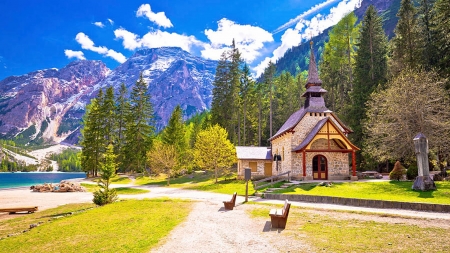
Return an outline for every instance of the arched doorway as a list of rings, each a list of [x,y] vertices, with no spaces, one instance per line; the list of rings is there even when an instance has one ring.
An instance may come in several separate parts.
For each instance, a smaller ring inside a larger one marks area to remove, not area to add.
[[[327,160],[324,155],[317,155],[313,157],[313,179],[316,180],[327,180],[328,175]]]

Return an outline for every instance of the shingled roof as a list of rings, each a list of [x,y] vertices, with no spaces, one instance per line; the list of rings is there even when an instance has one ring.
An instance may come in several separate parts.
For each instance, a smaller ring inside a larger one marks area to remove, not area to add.
[[[321,85],[322,83],[322,82],[319,77],[314,55],[312,46],[313,44],[312,40],[310,43],[310,46],[311,51],[310,60],[308,73],[308,77],[306,85],[306,89],[307,88],[310,86],[317,85]]]
[[[272,160],[272,156],[271,149],[266,147],[252,147],[240,146],[236,146],[236,148],[237,158],[242,160],[243,159],[267,160]]]

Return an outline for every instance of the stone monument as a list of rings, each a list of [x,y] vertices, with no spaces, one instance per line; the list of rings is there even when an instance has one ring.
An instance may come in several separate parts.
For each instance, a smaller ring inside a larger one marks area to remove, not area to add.
[[[420,191],[436,190],[436,186],[434,182],[431,178],[429,174],[428,150],[428,140],[423,133],[418,133],[413,140],[415,148],[416,158],[417,156],[418,175],[416,178],[412,187],[413,190],[422,190]]]

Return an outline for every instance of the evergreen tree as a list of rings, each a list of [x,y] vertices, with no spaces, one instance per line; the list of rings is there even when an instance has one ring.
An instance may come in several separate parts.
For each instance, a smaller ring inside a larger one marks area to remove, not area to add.
[[[178,104],[174,110],[169,120],[168,124],[162,133],[162,139],[163,143],[175,147],[175,151],[177,152],[178,164],[183,164],[182,160],[183,160],[185,152],[186,152],[187,144],[185,136],[186,131],[186,127],[183,121],[183,113],[181,108]]]
[[[370,5],[366,11],[360,31],[357,55],[355,57],[355,69],[354,67],[355,80],[351,97],[351,102],[350,112],[348,117],[348,121],[351,127],[354,132],[351,136],[354,144],[361,147],[363,138],[361,123],[366,117],[366,101],[379,85],[383,86],[387,80],[387,39],[382,26],[382,19],[378,15],[374,6]],[[359,155],[358,160],[362,159]]]
[[[109,144],[116,143],[117,136],[116,135],[116,108],[114,98],[114,90],[112,86],[109,86],[106,91],[100,110],[102,111],[100,116],[102,120],[102,127],[104,139],[104,148],[106,151],[106,148]]]
[[[216,74],[214,82],[213,94],[213,98],[211,106],[212,124],[218,124],[226,129],[230,139],[233,143],[237,143],[239,141],[240,129],[239,121],[240,101],[239,97],[241,76],[241,68],[242,60],[238,49],[237,49],[233,40],[232,46],[230,50],[223,53],[218,63],[216,70]]]
[[[412,0],[402,0],[401,3],[400,8],[397,14],[399,20],[395,29],[395,36],[392,41],[393,43],[393,72],[399,72],[405,68],[416,68],[421,65],[423,42],[418,25],[416,14],[417,12]]]
[[[423,57],[422,61],[427,70],[436,65],[439,57],[434,46],[434,38],[435,36],[432,30],[432,24],[431,20],[434,15],[433,11],[433,7],[435,0],[420,0],[420,4],[418,10],[418,23],[419,27],[420,35],[423,39],[424,48],[423,49]]]
[[[84,171],[92,176],[96,177],[101,159],[103,147],[103,133],[102,126],[101,113],[100,106],[98,102],[100,97],[92,99],[90,104],[86,106],[86,112],[83,118],[83,127],[81,130],[81,135],[80,146],[82,147],[81,162],[82,167]],[[102,93],[99,93],[101,97]]]
[[[438,52],[438,64],[441,74],[447,77],[450,77],[450,41],[449,37],[450,31],[450,0],[437,0],[433,7],[432,26],[433,26],[432,30],[434,35],[437,37],[433,38],[434,46]]]
[[[93,199],[94,203],[101,206],[107,204],[115,202],[118,198],[116,190],[114,188],[110,189],[111,180],[116,174],[117,164],[115,163],[116,157],[114,153],[114,149],[112,144],[108,144],[104,157],[104,162],[100,163],[101,173],[101,178],[98,184],[100,189],[93,193],[94,198]]]
[[[133,88],[130,95],[130,109],[126,115],[127,125],[126,123],[125,137],[126,143],[124,147],[124,161],[127,165],[129,169],[139,172],[143,172],[145,164],[147,151],[151,148],[154,129],[152,124],[153,116],[153,108],[151,103],[147,85],[141,74],[139,79]]]
[[[331,106],[332,110],[341,115],[346,114],[346,106],[349,102],[349,92],[351,91],[353,84],[353,70],[354,58],[356,54],[359,27],[356,24],[357,18],[353,12],[348,14],[335,25],[329,33],[329,40],[325,45],[324,55],[320,64],[321,78],[324,82],[324,86],[329,90],[329,94],[326,98]]]
[[[276,70],[276,66],[271,62],[269,62],[269,64],[265,71],[263,75],[264,80],[264,84],[267,88],[268,89],[269,103],[269,137],[273,136],[273,107],[274,87],[274,79]]]
[[[126,127],[126,115],[129,115],[130,105],[127,96],[128,90],[123,82],[120,87],[117,95],[115,101],[116,108],[115,109],[115,113],[117,133],[117,139],[115,143],[115,152],[117,155],[117,163],[119,170],[122,170],[124,166],[123,163],[124,158],[123,149],[125,145],[125,137],[124,135]]]

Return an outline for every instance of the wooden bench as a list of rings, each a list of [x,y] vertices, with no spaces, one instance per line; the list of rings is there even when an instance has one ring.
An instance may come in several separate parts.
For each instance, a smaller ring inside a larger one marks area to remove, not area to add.
[[[235,205],[237,193],[235,191],[230,201],[223,201],[225,209],[228,210],[233,210],[233,209]]]
[[[0,212],[8,212],[9,214],[13,214],[17,212],[22,212],[35,213],[33,212],[38,211],[38,206],[34,206],[30,207],[16,207],[4,208],[0,208]]]
[[[285,200],[285,203],[282,209],[271,209],[269,214],[271,218],[271,222],[272,228],[285,228],[286,226],[286,224],[289,213],[291,203],[288,202],[288,200]]]

